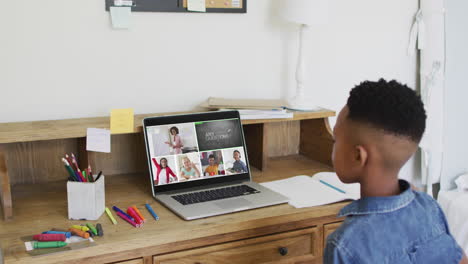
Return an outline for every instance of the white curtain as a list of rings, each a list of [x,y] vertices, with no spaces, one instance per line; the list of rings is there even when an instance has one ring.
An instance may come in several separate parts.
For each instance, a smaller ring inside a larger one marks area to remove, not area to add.
[[[411,32],[408,50],[409,56],[414,56],[416,49],[420,50],[420,72],[421,96],[424,103],[427,115],[426,130],[420,145],[422,154],[421,159],[421,172],[422,182],[426,187],[427,193],[432,195],[432,184],[440,182],[442,170],[443,157],[444,109],[444,95],[445,55],[444,0],[421,0],[419,10],[415,16],[415,20]]]

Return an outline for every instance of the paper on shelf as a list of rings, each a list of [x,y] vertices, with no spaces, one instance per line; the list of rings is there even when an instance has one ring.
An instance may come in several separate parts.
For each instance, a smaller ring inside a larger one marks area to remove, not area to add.
[[[106,129],[92,128],[88,128],[87,131],[86,146],[86,150],[89,151],[101,152],[110,153],[111,151],[111,141],[110,130]]]
[[[110,9],[111,20],[113,28],[118,29],[126,29],[130,28],[131,7],[127,6],[111,6]]]
[[[310,177],[311,176],[302,175],[276,181],[261,183],[264,186],[289,198],[290,199],[289,204],[297,208],[309,207],[333,203],[350,199],[355,200],[360,198],[360,186],[358,183],[352,184],[345,184],[340,181],[335,173],[329,172],[322,172]],[[322,180],[346,192],[345,194],[339,192],[323,184],[318,180]]]
[[[202,12],[206,12],[206,1],[204,0],[188,0],[187,5],[187,10],[189,11]]]

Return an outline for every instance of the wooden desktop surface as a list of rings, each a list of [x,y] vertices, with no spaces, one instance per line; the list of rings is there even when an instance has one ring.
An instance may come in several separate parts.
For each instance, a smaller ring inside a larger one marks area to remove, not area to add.
[[[184,221],[152,198],[147,176],[139,174],[106,177],[106,206],[110,208],[115,205],[123,209],[133,205],[137,206],[147,220],[142,228],[134,228],[116,216],[118,224],[113,226],[105,212],[98,221],[72,221],[67,219],[66,182],[58,182],[36,185],[20,185],[13,187],[15,216],[13,222],[1,223],[0,242],[4,254],[6,264],[27,263],[106,263],[141,257],[149,254],[155,255],[225,242],[244,239],[250,237],[254,234],[258,236],[302,228],[310,227],[312,222],[317,225],[327,222],[340,221],[335,216],[347,202],[309,208],[297,209],[287,204],[278,205],[191,221]],[[41,233],[52,228],[66,228],[74,224],[82,224],[87,222],[103,224],[104,236],[95,238],[96,246],[88,248],[32,258],[26,253],[24,245],[20,237]],[[288,157],[283,157],[272,161],[268,170],[262,172],[253,169],[254,181],[263,182],[303,174],[310,175],[319,171],[330,171],[331,168],[298,155]],[[160,217],[160,221],[155,221],[144,207],[144,203],[150,203]]]

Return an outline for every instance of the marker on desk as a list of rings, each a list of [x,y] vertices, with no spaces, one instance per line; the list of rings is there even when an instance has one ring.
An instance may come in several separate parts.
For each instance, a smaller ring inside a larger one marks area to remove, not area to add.
[[[133,209],[132,207],[128,207],[127,211],[127,215],[128,213],[132,218],[133,216],[133,218],[136,223],[141,225],[143,222],[138,215]]]
[[[347,193],[341,189],[334,186],[322,180],[319,180],[321,183],[337,191],[343,193]]]
[[[40,241],[65,241],[66,239],[66,238],[65,234],[39,234],[33,236],[33,240]]]
[[[145,218],[143,216],[136,206],[132,206],[132,207],[138,215],[142,220],[144,222],[146,222]]]
[[[54,248],[63,247],[67,245],[67,243],[65,242],[59,241],[55,241],[57,242],[35,242],[33,243],[33,247],[34,249],[45,248]]]
[[[140,227],[140,225],[136,223],[132,220],[130,219],[125,215],[118,211],[117,212],[116,211],[117,215],[127,222],[131,224],[132,226],[136,227]]]
[[[77,225],[72,225],[71,228],[74,228],[85,232],[90,230],[89,229],[89,228],[85,226]]]
[[[87,239],[90,237],[90,234],[86,232],[79,229],[74,228],[70,228],[69,231],[73,232],[71,233],[73,234],[81,237]]]
[[[156,221],[160,219],[159,218],[158,215],[157,215],[149,204],[145,204],[145,205],[147,209],[155,219]]]
[[[117,223],[117,222],[113,216],[111,212],[108,208],[107,206],[105,209],[106,213],[111,220],[114,225],[118,224]]]
[[[101,224],[99,222],[96,226],[97,232],[98,232],[98,236],[103,236],[104,234],[104,232]]]
[[[44,231],[46,232],[42,232],[42,234],[64,234],[66,238],[70,238],[71,236],[71,232],[59,231]]]
[[[131,220],[134,221],[133,217],[132,217],[117,207],[115,206],[112,207],[115,212],[116,210],[116,213],[120,213],[119,212],[124,215]]]
[[[94,235],[98,235],[98,233],[96,229],[92,224],[88,223],[86,223],[86,225]]]

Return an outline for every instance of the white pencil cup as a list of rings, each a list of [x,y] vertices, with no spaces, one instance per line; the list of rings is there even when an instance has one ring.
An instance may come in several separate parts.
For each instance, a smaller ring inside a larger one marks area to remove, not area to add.
[[[74,220],[96,220],[104,213],[105,207],[105,186],[104,175],[101,175],[96,182],[82,182],[68,181],[67,184],[68,210],[68,218]]]

